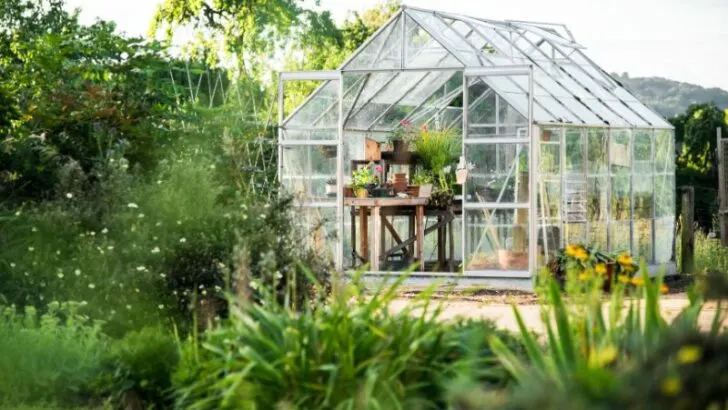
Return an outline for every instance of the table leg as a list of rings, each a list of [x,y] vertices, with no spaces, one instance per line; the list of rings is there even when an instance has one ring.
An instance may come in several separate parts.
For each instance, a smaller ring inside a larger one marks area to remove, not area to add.
[[[375,272],[379,271],[380,259],[380,251],[382,239],[381,234],[381,225],[380,206],[372,206],[373,234],[371,264],[370,270]]]
[[[416,208],[416,226],[417,234],[417,258],[419,262],[421,271],[425,272],[425,262],[423,257],[424,251],[424,206],[418,205]]]
[[[355,207],[350,208],[351,228],[351,236],[352,258],[352,267],[356,267],[359,263],[357,255],[357,245],[356,230],[357,232],[356,225],[356,220]]]
[[[445,265],[445,226],[439,226],[437,234],[437,242],[438,264],[438,269],[444,269]],[[437,215],[437,221],[438,225],[442,224],[443,219],[442,215]]]
[[[361,257],[365,259],[369,259],[368,246],[368,228],[367,207],[361,206],[359,210],[360,214],[360,247]]]
[[[408,218],[408,237],[410,238],[415,236],[415,216],[411,214]],[[409,247],[409,254],[411,255],[415,255],[415,248],[414,244]]]
[[[455,270],[454,263],[455,257],[454,252],[455,254],[454,233],[453,229],[454,227],[454,216],[451,215],[453,219],[450,220],[448,224],[449,246],[449,271],[452,272]]]

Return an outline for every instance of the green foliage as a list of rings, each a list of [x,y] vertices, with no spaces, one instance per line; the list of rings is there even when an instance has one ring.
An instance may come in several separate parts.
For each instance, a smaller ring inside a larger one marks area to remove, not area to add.
[[[169,408],[170,401],[171,376],[179,360],[179,353],[176,341],[171,333],[166,329],[155,327],[149,327],[136,331],[130,332],[122,339],[114,342],[104,358],[104,365],[98,379],[94,382],[102,395],[111,397],[113,402],[120,402],[125,394],[133,391],[147,408]]]
[[[81,404],[88,393],[87,388],[98,370],[109,341],[100,331],[100,324],[93,322],[82,311],[85,305],[78,303],[63,303],[53,302],[48,305],[45,313],[41,314],[34,308],[28,306],[23,313],[17,312],[13,306],[3,306],[0,318],[0,378],[0,404],[15,408],[21,404],[43,404],[48,403]]]
[[[364,295],[356,285],[336,293],[328,305],[297,312],[271,305],[248,305],[235,308],[228,323],[204,335],[201,343],[191,341],[186,344],[181,366],[175,377],[177,406],[191,409],[280,407],[285,408],[424,408],[444,405],[445,384],[460,371],[472,370],[472,376],[483,382],[501,386],[507,379],[484,342],[486,337],[496,332],[491,325],[481,322],[446,323],[438,319],[439,309],[431,307],[428,301],[430,292],[426,292],[412,305],[397,313],[390,311],[389,305],[397,293],[399,283],[380,288],[370,295]]]

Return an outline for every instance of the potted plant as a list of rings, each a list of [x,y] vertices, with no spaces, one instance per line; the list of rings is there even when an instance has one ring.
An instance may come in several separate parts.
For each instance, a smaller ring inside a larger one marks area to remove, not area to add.
[[[423,170],[419,170],[421,171],[416,172],[413,178],[413,184],[419,187],[418,190],[417,196],[426,198],[430,196],[432,192],[433,184],[434,179],[431,173]]]
[[[337,192],[337,182],[336,178],[330,178],[326,180],[326,191],[325,191],[327,196],[336,196]]]
[[[395,130],[388,136],[388,143],[392,145],[392,149],[395,157],[399,157],[406,156],[409,152],[409,144],[417,137],[417,133],[413,129],[412,123],[408,120],[403,120]]]
[[[352,177],[352,188],[356,197],[361,198],[368,198],[368,190],[376,186],[377,178],[372,171],[371,167],[367,166],[354,170]]]

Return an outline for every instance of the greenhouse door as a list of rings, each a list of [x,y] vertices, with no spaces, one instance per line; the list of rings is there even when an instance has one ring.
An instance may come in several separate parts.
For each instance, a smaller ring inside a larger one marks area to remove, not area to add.
[[[535,227],[536,199],[534,190],[536,174],[529,171],[534,169],[536,151],[532,137],[532,70],[530,66],[466,69],[464,73],[463,118],[463,156],[470,168],[463,190],[462,246],[463,254],[463,271],[466,276],[489,278],[529,278],[536,266],[537,248]]]
[[[343,222],[343,182],[341,176],[343,170],[341,120],[341,73],[337,71],[316,72],[285,72],[280,74],[278,94],[279,101],[278,170],[279,179],[284,190],[295,197],[305,240],[319,254],[334,261],[337,270],[341,270],[343,262],[342,226]],[[310,93],[307,99],[302,98],[303,93]],[[297,107],[292,113],[290,107]]]

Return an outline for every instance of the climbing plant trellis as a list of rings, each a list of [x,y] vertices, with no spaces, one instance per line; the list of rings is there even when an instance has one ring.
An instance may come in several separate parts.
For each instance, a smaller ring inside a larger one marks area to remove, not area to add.
[[[182,67],[170,66],[169,73],[171,83],[179,103],[187,100],[194,104],[196,109],[206,113],[206,118],[193,125],[201,128],[202,133],[210,133],[212,137],[219,131],[226,151],[234,156],[234,162],[239,178],[247,182],[238,187],[246,194],[263,195],[269,199],[276,193],[277,169],[276,141],[272,121],[274,104],[263,97],[254,88],[255,81],[231,81],[225,77],[229,74],[223,70],[193,69],[188,62]],[[187,128],[193,126],[186,123]]]

